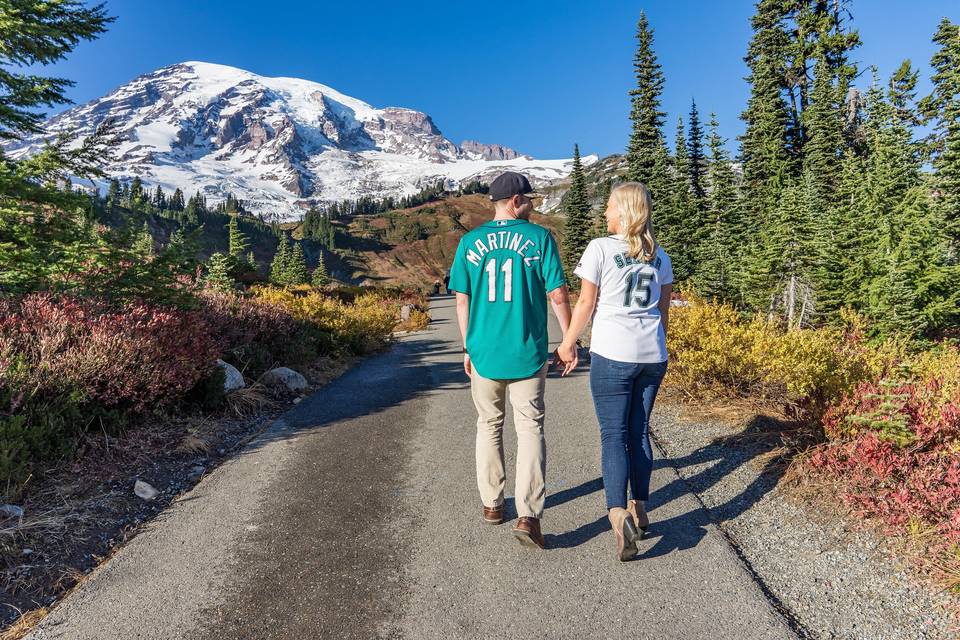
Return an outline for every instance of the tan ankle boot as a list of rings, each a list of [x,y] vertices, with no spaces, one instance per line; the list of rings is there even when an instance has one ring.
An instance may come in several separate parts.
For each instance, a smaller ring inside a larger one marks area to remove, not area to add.
[[[627,561],[633,559],[637,554],[639,550],[637,544],[640,538],[639,532],[637,530],[632,516],[626,509],[615,507],[609,511],[608,515],[616,540],[617,556],[620,561]]]
[[[629,500],[628,503],[627,510],[633,517],[638,529],[642,532],[646,532],[649,526],[649,518],[643,502],[635,500]]]

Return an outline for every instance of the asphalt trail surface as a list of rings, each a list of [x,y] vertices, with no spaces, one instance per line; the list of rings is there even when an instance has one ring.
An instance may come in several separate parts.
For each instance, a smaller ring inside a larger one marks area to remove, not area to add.
[[[683,480],[663,459],[655,466],[650,507],[653,523],[635,562],[618,563],[604,508],[599,467],[599,435],[589,393],[587,364],[565,379],[551,372],[547,388],[547,510],[542,524],[549,548],[541,552],[518,545],[509,532],[516,515],[508,497],[509,522],[499,526],[482,525],[474,469],[475,414],[463,365],[452,297],[434,298],[430,329],[401,339],[389,352],[370,358],[289,411],[245,451],[203,480],[56,607],[34,632],[31,639],[135,639],[484,638],[506,636],[529,638],[797,638]],[[515,439],[509,409],[504,441],[507,449],[508,496],[512,496]],[[555,341],[560,333],[551,317],[551,334]]]

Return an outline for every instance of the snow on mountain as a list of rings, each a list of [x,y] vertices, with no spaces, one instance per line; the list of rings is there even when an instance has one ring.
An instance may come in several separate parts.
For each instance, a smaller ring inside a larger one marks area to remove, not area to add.
[[[428,114],[397,107],[379,109],[319,83],[295,78],[268,78],[225,65],[188,61],[140,76],[103,97],[65,111],[48,121],[45,134],[6,144],[5,151],[14,158],[36,152],[46,140],[66,130],[87,137],[108,117],[116,120],[124,138],[108,174],[126,180],[138,175],[149,188],[160,184],[166,192],[179,187],[188,195],[201,190],[212,204],[225,198],[228,191],[246,202],[249,208],[281,218],[291,218],[310,205],[368,195],[376,197],[409,195],[444,178],[451,187],[476,178],[486,179],[508,168],[526,173],[536,187],[562,179],[570,172],[571,160],[536,160],[506,147],[467,141],[458,146],[443,136]],[[586,165],[597,159],[588,155]]]

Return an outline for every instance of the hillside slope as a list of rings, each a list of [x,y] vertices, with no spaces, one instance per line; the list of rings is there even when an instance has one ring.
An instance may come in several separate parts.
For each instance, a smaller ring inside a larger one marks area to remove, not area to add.
[[[355,217],[344,226],[349,233],[340,252],[350,269],[349,277],[357,282],[407,285],[429,288],[435,280],[442,279],[452,261],[458,242],[465,232],[493,218],[494,206],[486,196],[475,194],[450,197],[414,208],[399,210],[375,217]],[[558,240],[562,239],[563,218],[533,214],[531,221],[549,228]]]

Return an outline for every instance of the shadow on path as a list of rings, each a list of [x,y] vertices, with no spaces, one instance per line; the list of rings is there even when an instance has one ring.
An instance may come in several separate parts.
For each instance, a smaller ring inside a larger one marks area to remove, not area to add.
[[[754,460],[762,457],[781,446],[780,433],[794,429],[795,425],[766,416],[756,415],[740,432],[716,439],[687,455],[674,459],[664,458],[662,446],[655,445],[654,469],[673,468],[676,472],[672,480],[652,493],[648,502],[648,510],[653,512],[685,494],[692,493],[699,497],[723,479]],[[658,522],[654,512],[645,539],[657,538],[657,542],[638,558],[649,558],[696,547],[706,534],[708,524],[717,525],[740,516],[775,488],[786,468],[778,458],[767,458],[759,472],[743,490],[722,504],[709,508],[702,504],[686,513]],[[605,513],[594,521],[562,534],[545,536],[549,547],[566,548],[582,544],[611,529]],[[555,506],[602,489],[602,477],[547,497],[547,507]],[[707,465],[695,474],[685,478],[679,475],[682,468]],[[578,367],[577,374],[589,373],[587,367]]]

